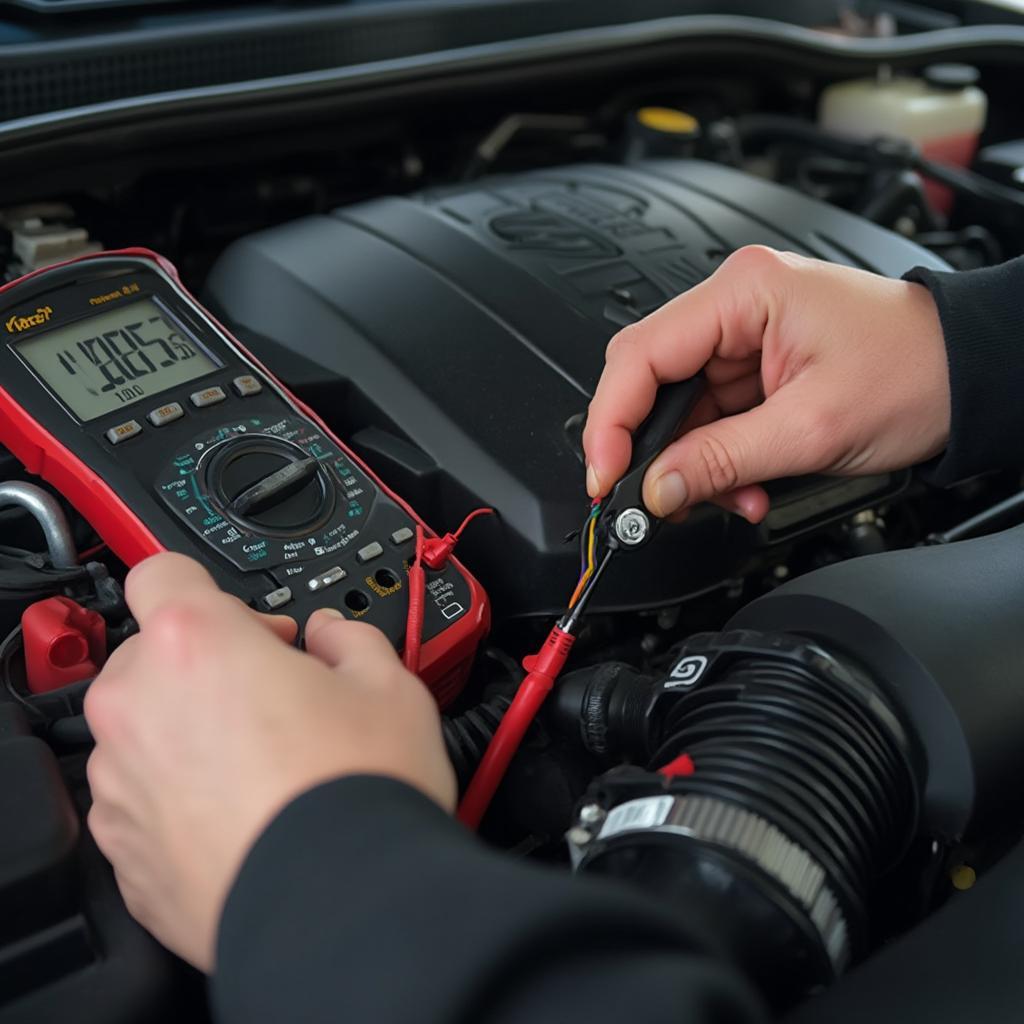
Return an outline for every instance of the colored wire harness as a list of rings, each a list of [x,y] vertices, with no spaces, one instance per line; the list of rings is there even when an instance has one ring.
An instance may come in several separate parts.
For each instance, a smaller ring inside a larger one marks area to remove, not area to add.
[[[594,574],[596,563],[596,529],[601,507],[600,503],[595,501],[592,506],[590,514],[581,531],[582,568],[580,578],[568,603],[568,608],[572,609],[578,601],[585,588],[587,583]]]

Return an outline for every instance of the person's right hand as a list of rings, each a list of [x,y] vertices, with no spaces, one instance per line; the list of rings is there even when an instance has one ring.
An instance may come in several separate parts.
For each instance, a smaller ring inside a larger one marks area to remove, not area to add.
[[[590,406],[584,438],[589,496],[605,496],[630,463],[630,435],[650,410],[659,384],[688,378],[704,367],[709,390],[695,412],[691,428],[654,461],[645,478],[643,499],[653,514],[665,516],[710,499],[756,523],[767,514],[769,501],[759,483],[784,476],[814,472],[856,475],[901,468],[938,454],[947,444],[950,426],[950,383],[943,336],[935,304],[925,287],[753,245],[736,251],[711,277],[614,337],[607,351],[606,366]]]

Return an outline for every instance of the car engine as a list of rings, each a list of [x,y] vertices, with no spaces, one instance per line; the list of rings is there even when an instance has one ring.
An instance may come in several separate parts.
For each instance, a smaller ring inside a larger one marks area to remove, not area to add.
[[[580,440],[585,415],[613,335],[706,278],[737,249],[761,244],[897,278],[914,267],[972,270],[1024,252],[1024,190],[1012,165],[1016,102],[998,69],[978,59],[994,125],[965,165],[950,167],[904,139],[837,132],[818,114],[822,92],[848,78],[778,64],[722,76],[596,80],[594,97],[555,109],[534,90],[452,102],[446,118],[392,130],[397,146],[360,126],[339,150],[315,130],[255,164],[218,154],[204,171],[147,167],[103,186],[65,181],[4,211],[6,281],[81,254],[142,244],[169,257],[205,308],[350,451],[395,502],[385,533],[402,537],[409,508],[440,538],[480,507],[495,511],[467,525],[449,587],[431,591],[434,636],[472,605],[479,632],[428,680],[442,708],[445,741],[464,792],[524,679],[523,656],[540,648],[579,576],[580,529],[589,523]],[[819,476],[770,482],[771,513],[756,527],[709,504],[610,563],[581,620],[567,668],[525,736],[481,825],[482,837],[512,854],[623,881],[698,919],[722,956],[741,966],[779,1013],[798,1007],[970,888],[1024,834],[1024,692],[1015,684],[1024,658],[1024,494],[1017,474],[1001,471],[941,490],[916,469],[854,478]],[[0,1021],[45,1020],[74,1007],[83,1021],[205,1020],[201,979],[151,941],[128,917],[109,869],[85,830],[89,737],[81,700],[107,653],[135,631],[121,589],[131,557],[33,460],[11,446],[0,455],[0,771],[0,821],[20,824],[0,845]],[[380,624],[400,650],[411,553],[385,541],[377,578],[340,610],[357,617],[382,607]],[[239,593],[264,611],[308,588],[328,602],[363,573],[343,550],[336,578],[297,565]],[[956,52],[903,59],[899,74],[951,92],[976,87],[976,71],[927,71]],[[157,533],[161,546],[183,549],[188,522]],[[186,466],[189,435],[181,434],[173,466]]]

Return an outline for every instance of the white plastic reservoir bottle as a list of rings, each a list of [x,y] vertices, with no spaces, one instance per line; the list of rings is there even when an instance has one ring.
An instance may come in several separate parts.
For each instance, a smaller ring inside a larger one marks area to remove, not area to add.
[[[911,141],[925,157],[947,164],[968,166],[974,156],[987,115],[987,97],[977,84],[978,70],[963,64],[937,64],[926,68],[921,76],[891,76],[885,73],[876,78],[845,81],[827,87],[820,97],[818,117],[820,126],[829,131],[856,138],[895,137]],[[952,198],[947,189],[925,181],[929,197],[941,211],[948,212]]]

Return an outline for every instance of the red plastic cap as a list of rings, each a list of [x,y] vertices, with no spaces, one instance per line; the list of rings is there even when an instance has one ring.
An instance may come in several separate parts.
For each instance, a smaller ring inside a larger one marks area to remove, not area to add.
[[[690,776],[694,774],[695,770],[695,766],[693,761],[689,754],[684,753],[659,769],[659,773],[664,776],[669,778],[681,776]]]
[[[33,603],[24,612],[21,618],[28,690],[33,693],[44,693],[96,675],[106,660],[107,653],[105,621],[98,613],[84,608],[69,598],[57,596]]]

